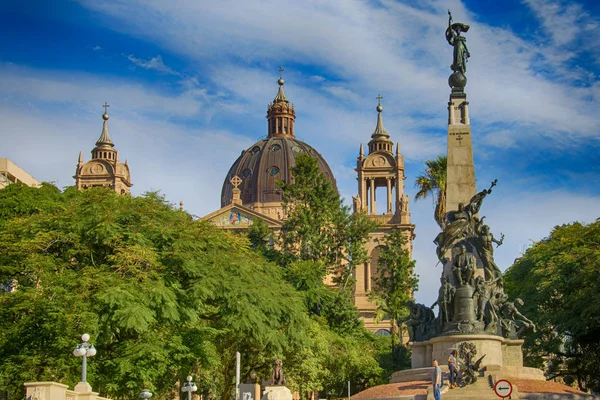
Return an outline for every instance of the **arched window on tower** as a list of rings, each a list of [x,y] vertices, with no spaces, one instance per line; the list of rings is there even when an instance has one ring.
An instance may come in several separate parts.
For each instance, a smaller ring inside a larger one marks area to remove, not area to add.
[[[387,336],[391,335],[391,332],[389,330],[385,329],[378,329],[374,334],[374,335],[379,336]]]

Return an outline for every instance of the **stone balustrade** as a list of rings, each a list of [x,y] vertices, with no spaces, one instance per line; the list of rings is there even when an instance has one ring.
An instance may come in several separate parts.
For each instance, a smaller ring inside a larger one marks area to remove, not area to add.
[[[94,392],[89,384],[85,382],[80,382],[75,386],[74,390],[69,390],[67,385],[62,384],[55,382],[28,382],[24,384],[26,388],[26,400],[110,400],[99,396],[98,393]]]

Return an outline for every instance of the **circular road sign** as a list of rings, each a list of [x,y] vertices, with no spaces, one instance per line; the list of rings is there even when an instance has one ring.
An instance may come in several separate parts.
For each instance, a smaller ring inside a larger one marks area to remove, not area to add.
[[[512,384],[507,380],[501,379],[503,380],[498,380],[494,386],[494,391],[497,396],[503,398],[509,398],[513,391]]]

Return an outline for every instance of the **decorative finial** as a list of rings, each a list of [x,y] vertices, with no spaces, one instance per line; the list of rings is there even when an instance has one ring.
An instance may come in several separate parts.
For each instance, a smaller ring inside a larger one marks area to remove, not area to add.
[[[376,98],[378,101],[378,106],[376,108],[377,112],[381,113],[383,109],[383,107],[381,105],[381,99],[383,99],[383,98],[379,93],[378,96]]]
[[[179,204],[180,206],[180,211],[183,211],[184,206],[184,202],[181,200]]]
[[[107,113],[107,108],[111,106],[106,102],[105,101],[104,105],[101,106],[104,107],[104,115],[103,113],[102,117],[105,121],[109,119],[109,115]]]
[[[278,81],[278,83],[281,87],[284,83],[284,81],[282,77],[282,72],[284,71],[283,66],[280,66],[279,70],[280,74],[280,77]]]
[[[230,181],[230,182],[234,187],[236,190],[238,187],[242,182],[242,180],[238,177],[240,176],[235,175]]]
[[[383,136],[389,138],[389,135],[385,129],[383,123],[382,116],[382,112],[383,108],[381,105],[381,99],[384,99],[383,98],[379,93],[376,98],[378,101],[378,105],[376,109],[378,113],[377,118],[377,124],[374,132],[371,137],[374,138]]]

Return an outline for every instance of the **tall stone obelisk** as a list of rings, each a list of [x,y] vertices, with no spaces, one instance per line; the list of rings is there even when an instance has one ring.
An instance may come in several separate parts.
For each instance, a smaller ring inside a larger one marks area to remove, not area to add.
[[[459,33],[468,31],[469,25],[455,23],[446,32],[447,39],[454,47],[454,61],[451,67],[454,72],[450,76],[448,82],[452,89],[448,106],[448,136],[447,159],[446,204],[446,211],[453,211],[458,209],[459,202],[465,206],[476,192],[476,186],[469,113],[467,97],[464,88],[467,82],[465,74],[467,60],[470,55],[466,46],[466,39]]]
[[[450,211],[457,210],[459,202],[465,206],[476,192],[476,187],[470,123],[468,109],[468,104],[465,93],[456,94],[452,92],[448,106],[448,130],[447,165],[446,200],[446,211]]]
[[[521,334],[529,329],[535,330],[535,324],[518,312],[516,308],[523,304],[521,300],[510,301],[504,291],[502,272],[495,263],[493,255],[493,244],[502,244],[502,240],[495,239],[488,226],[478,214],[485,198],[490,195],[497,181],[493,181],[489,188],[476,192],[472,143],[467,99],[464,91],[467,81],[465,74],[467,60],[470,55],[462,32],[467,32],[470,27],[464,23],[453,23],[449,10],[449,23],[446,33],[446,40],[454,47],[453,72],[448,81],[452,90],[448,107],[448,130],[446,224],[434,240],[438,260],[443,266],[437,301],[432,306],[410,303],[410,316],[405,318],[412,343],[412,372],[402,373],[421,378],[422,368],[429,367],[434,359],[444,360],[452,350],[458,350],[458,356],[469,366],[462,371],[465,381],[475,382],[480,372],[481,362],[485,362],[487,371],[498,371],[498,376],[521,378],[527,376],[536,379],[545,379],[542,371],[523,367]],[[391,382],[399,382],[404,378],[401,373],[394,373]],[[439,312],[436,318],[432,309],[437,303]]]

